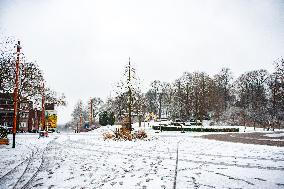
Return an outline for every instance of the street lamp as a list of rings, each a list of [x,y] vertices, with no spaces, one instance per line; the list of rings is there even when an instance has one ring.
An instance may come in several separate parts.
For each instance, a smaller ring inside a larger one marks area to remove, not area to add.
[[[45,93],[44,95],[45,91],[45,88],[44,83],[43,81],[42,94],[42,110],[41,114],[42,112],[41,117],[41,122],[42,120],[41,124],[42,124],[41,130],[45,130]]]
[[[15,141],[16,131],[17,119],[17,115],[18,111],[17,113],[18,103],[18,93],[19,77],[18,79],[19,75],[19,66],[20,58],[19,60],[21,46],[20,45],[20,41],[18,41],[16,48],[17,48],[17,52],[16,67],[15,85],[14,92],[14,108],[13,125],[13,141],[12,148],[15,148]]]

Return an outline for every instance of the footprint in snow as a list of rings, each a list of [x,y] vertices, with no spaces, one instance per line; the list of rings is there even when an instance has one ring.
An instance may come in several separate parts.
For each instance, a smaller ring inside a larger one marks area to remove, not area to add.
[[[39,183],[33,186],[34,188],[43,186],[43,183]]]
[[[63,181],[68,181],[74,179],[74,177],[71,177],[66,179]]]
[[[51,185],[47,188],[49,189],[53,189],[51,188],[55,187],[55,185]]]
[[[43,178],[39,178],[35,181],[43,180]]]
[[[254,179],[262,181],[267,181],[267,180],[260,178],[254,178]]]

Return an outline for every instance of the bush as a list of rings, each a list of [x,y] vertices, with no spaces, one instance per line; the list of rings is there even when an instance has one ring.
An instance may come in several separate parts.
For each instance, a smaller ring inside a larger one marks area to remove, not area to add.
[[[112,133],[110,132],[106,133],[103,133],[103,137],[105,139],[103,140],[112,139],[116,136]]]
[[[8,134],[8,129],[4,128],[5,127],[0,127],[0,139],[6,139]]]
[[[139,130],[138,132],[134,133],[134,134],[133,138],[138,139],[144,139],[148,137],[147,132],[146,134],[145,130]]]
[[[148,137],[147,133],[143,130],[140,130],[134,133],[130,133],[132,132],[127,128],[123,128],[119,129],[116,129],[116,131],[112,133],[113,132],[104,133],[103,136],[104,140],[110,139],[115,140],[126,140],[130,141],[138,139],[144,139]]]
[[[133,138],[130,130],[126,128],[120,128],[122,129],[118,129],[116,132],[116,138],[118,139],[122,139],[131,141],[132,139]]]
[[[155,126],[153,126],[154,131],[155,130],[168,131],[180,131],[197,132],[239,132],[239,128],[190,128],[172,127]]]

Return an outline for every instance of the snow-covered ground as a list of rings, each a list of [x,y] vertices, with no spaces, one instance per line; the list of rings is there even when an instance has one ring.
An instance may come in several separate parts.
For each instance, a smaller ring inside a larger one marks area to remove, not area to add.
[[[123,188],[127,189],[138,188],[173,188],[176,181],[176,188],[284,188],[284,148],[271,146],[234,143],[209,140],[198,137],[202,133],[190,133],[168,132],[156,133],[145,126],[151,140],[143,141],[104,141],[101,134],[114,127],[103,127],[88,133],[68,133],[52,134],[47,138],[40,138],[35,134],[18,134],[16,149],[12,149],[11,146],[0,146],[0,188],[41,188],[45,189],[58,188]]]

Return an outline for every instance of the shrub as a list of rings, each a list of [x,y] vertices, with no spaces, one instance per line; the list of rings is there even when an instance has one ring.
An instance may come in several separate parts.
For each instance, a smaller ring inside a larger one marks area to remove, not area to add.
[[[168,131],[180,131],[197,132],[239,132],[239,128],[189,128],[173,127],[153,126],[154,131],[155,130]]]
[[[143,130],[140,130],[134,133],[130,133],[132,132],[127,128],[119,128],[121,129],[116,129],[116,131],[114,132],[103,133],[103,136],[104,140],[110,139],[115,140],[126,140],[130,141],[138,139],[144,139],[148,137],[147,133]]]
[[[8,134],[8,130],[2,127],[0,127],[0,139],[6,139]]]
[[[115,137],[113,133],[107,132],[109,133],[103,133],[103,136],[104,140],[111,139],[113,139]]]
[[[145,130],[140,130],[135,133],[134,134],[133,138],[138,139],[144,139],[148,137],[147,132],[146,134]]]
[[[131,141],[132,139],[131,131],[129,129],[125,128],[120,128],[122,129],[118,129],[116,132],[116,138],[118,139],[122,139]]]

